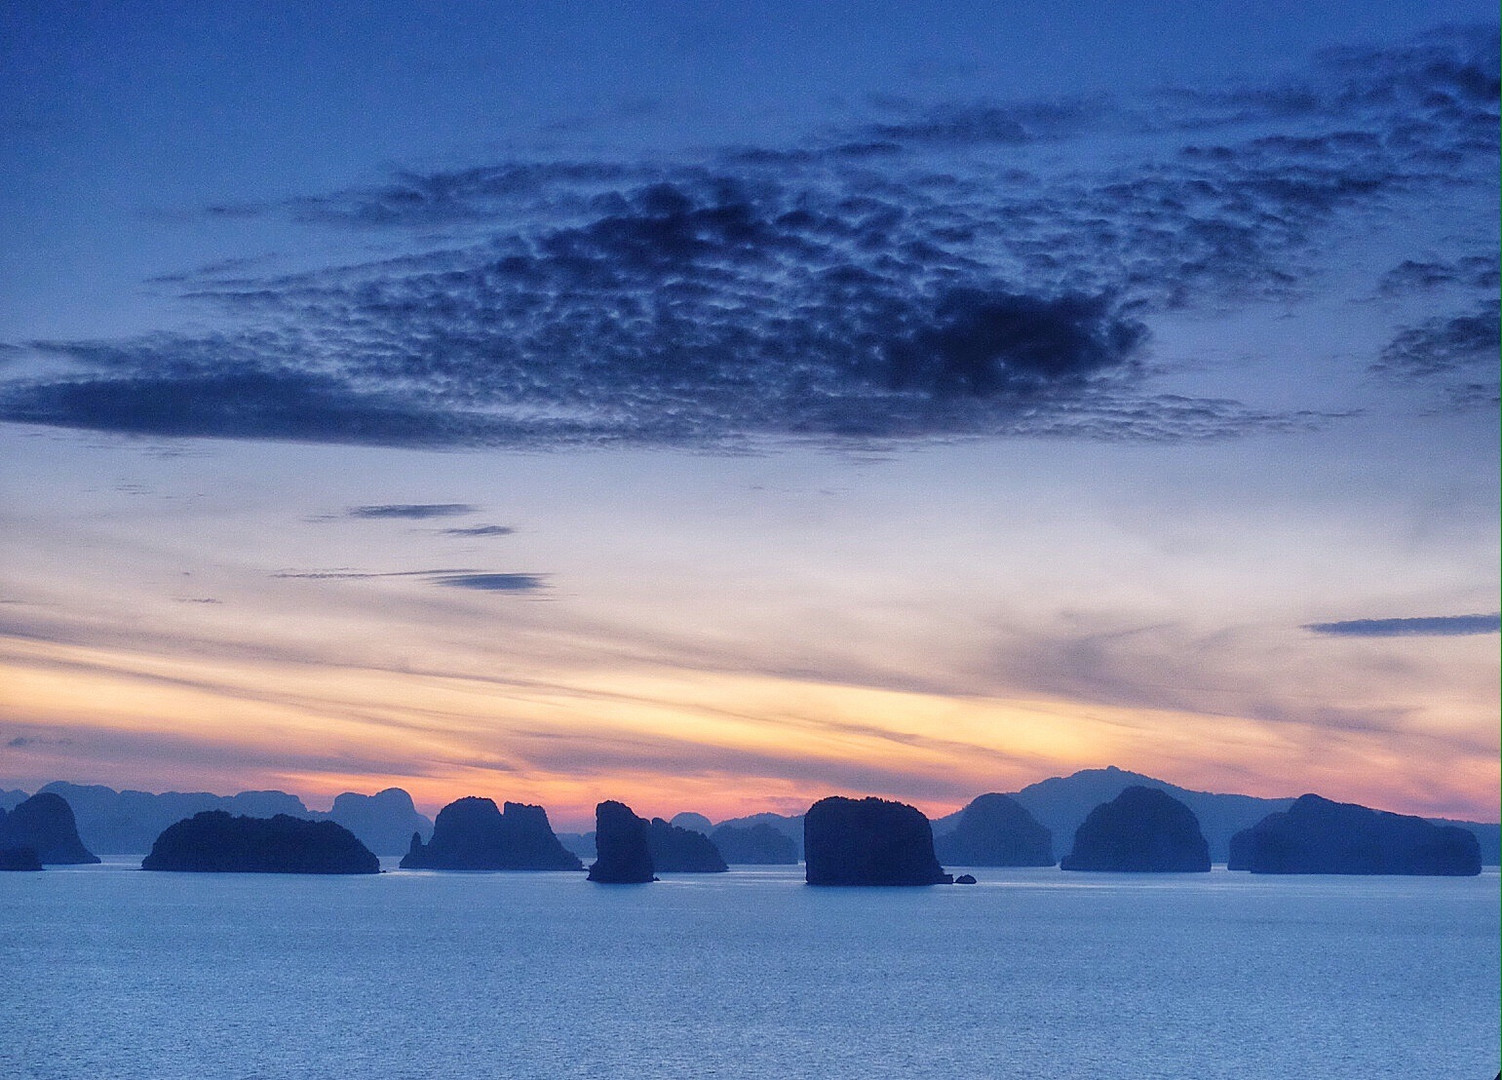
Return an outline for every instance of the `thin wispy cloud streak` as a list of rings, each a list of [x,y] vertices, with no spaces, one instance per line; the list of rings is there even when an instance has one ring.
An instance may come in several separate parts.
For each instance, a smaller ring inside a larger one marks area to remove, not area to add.
[[[442,517],[463,516],[476,511],[476,507],[465,504],[385,504],[351,507],[346,512],[348,517],[364,519],[400,519],[423,520]]]
[[[523,573],[500,573],[463,569],[434,569],[399,571],[364,571],[340,568],[326,570],[284,571],[273,574],[273,578],[282,579],[323,581],[355,581],[376,579],[417,578],[446,587],[488,592],[531,592],[547,588],[546,575]]]
[[[1319,634],[1353,637],[1459,636],[1502,633],[1502,615],[1493,613],[1451,616],[1348,620],[1336,622],[1308,624],[1304,628]]]
[[[443,535],[463,537],[495,537],[512,535],[516,531],[513,527],[497,525],[483,525],[479,526],[446,528],[441,531]]]
[[[183,295],[223,309],[242,327],[209,334],[160,333],[132,339],[31,342],[30,349],[73,364],[71,375],[12,379],[0,388],[0,419],[138,433],[425,446],[556,446],[617,443],[724,448],[788,437],[825,443],[1043,434],[1091,439],[1186,440],[1318,426],[1330,416],[1164,393],[1147,364],[1155,315],[1298,298],[1318,269],[1321,245],[1406,201],[1495,181],[1497,55],[1493,28],[1439,32],[1397,48],[1335,51],[1288,84],[1174,92],[1150,101],[884,102],[880,117],[785,146],[731,147],[680,160],[512,161],[457,170],[400,173],[386,186],[304,196],[277,204],[210,207],[210,215],[286,217],[313,227],[374,231],[408,250],[393,257],[291,274],[248,274],[241,264],[184,276]],[[1447,376],[1469,356],[1482,314],[1400,333],[1380,363],[1417,379]],[[1487,271],[1459,260],[1450,268],[1405,270],[1380,287],[1417,288],[1436,275],[1474,283]],[[1101,157],[1090,142],[1106,134],[1120,149]]]

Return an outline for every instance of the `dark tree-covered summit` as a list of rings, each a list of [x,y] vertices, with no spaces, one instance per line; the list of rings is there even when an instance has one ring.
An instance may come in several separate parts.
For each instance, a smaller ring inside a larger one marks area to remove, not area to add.
[[[658,872],[688,872],[711,873],[728,871],[728,865],[711,838],[698,831],[675,826],[660,818],[652,818],[647,827],[647,840],[654,870]]]
[[[544,808],[506,801],[503,811],[489,798],[465,797],[446,805],[437,816],[431,840],[426,845],[414,832],[409,851],[399,865],[404,869],[487,870],[581,870],[583,866],[577,856],[565,849],[552,830]]]
[[[654,866],[648,840],[648,823],[637,815],[626,805],[614,800],[608,800],[597,804],[595,839],[597,858],[589,870],[588,880],[608,884],[635,884],[655,881]]]
[[[1434,825],[1418,817],[1395,814],[1352,804],[1339,803],[1308,793],[1298,798],[1286,812],[1272,813],[1256,825],[1233,838],[1231,868],[1270,874],[1366,874],[1470,876],[1480,874],[1481,858],[1475,834],[1459,827]]]
[[[1129,872],[1208,872],[1210,868],[1209,848],[1191,809],[1161,790],[1133,785],[1112,800],[1095,808],[1077,830],[1072,851],[1060,862],[1063,870]]]
[[[859,800],[836,796],[817,801],[804,817],[806,876],[808,884],[832,886],[913,886],[952,883],[952,877],[944,872],[935,855],[930,821],[916,807],[872,797]]]
[[[979,796],[964,808],[953,831],[935,837],[936,853],[942,863],[953,865],[1011,867],[1054,865],[1051,833],[1014,799],[1002,794],[991,793]]]
[[[72,809],[65,799],[53,792],[41,792],[23,801],[8,813],[0,810],[0,849],[17,850],[31,849],[41,863],[59,865],[100,863],[100,859],[86,848],[80,839]]]
[[[142,869],[169,871],[331,874],[379,873],[379,859],[350,832],[332,821],[313,821],[280,814],[267,818],[235,816],[223,811],[205,811],[170,826],[160,835],[142,864]]]

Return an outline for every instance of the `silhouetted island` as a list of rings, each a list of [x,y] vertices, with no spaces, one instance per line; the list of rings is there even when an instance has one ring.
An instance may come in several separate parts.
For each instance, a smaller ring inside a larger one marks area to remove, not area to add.
[[[0,849],[31,849],[42,864],[65,865],[100,863],[100,859],[86,848],[80,840],[72,808],[64,798],[52,792],[41,792],[24,800],[8,813],[0,810]]]
[[[952,883],[952,877],[944,872],[935,855],[931,828],[928,819],[916,807],[872,797],[859,800],[835,796],[817,801],[804,816],[804,849],[807,883],[822,886],[914,886]]]
[[[652,857],[648,843],[648,823],[639,817],[627,806],[617,801],[609,800],[597,804],[595,839],[597,860],[589,869],[588,880],[608,884],[632,884],[656,881]]]
[[[935,837],[935,851],[941,862],[952,865],[1007,867],[1052,866],[1055,861],[1052,851],[1052,835],[1018,802],[1006,795],[992,793],[979,796],[963,809],[953,831]]]
[[[409,851],[399,864],[402,869],[480,870],[583,870],[583,864],[576,855],[564,848],[552,830],[544,807],[508,802],[499,811],[491,798],[463,797],[445,806],[438,814],[430,841],[425,845],[417,832],[412,834]]]
[[[1060,863],[1063,870],[1119,872],[1208,872],[1210,868],[1209,848],[1192,811],[1181,802],[1158,789],[1132,785],[1111,801],[1093,809],[1076,832],[1073,849]]]
[[[1232,868],[1267,874],[1361,874],[1471,876],[1480,874],[1481,862],[1478,842],[1473,832],[1454,826],[1437,826],[1415,816],[1400,815],[1353,804],[1337,803],[1311,793],[1299,797],[1286,812],[1272,813],[1256,825],[1232,838]]]
[[[760,823],[749,827],[722,825],[711,834],[711,838],[727,863],[755,865],[795,865],[799,860],[797,843],[768,824]]]
[[[0,849],[0,871],[39,871],[43,870],[43,865],[35,850],[29,847]]]
[[[164,830],[142,863],[142,869],[168,871],[333,874],[379,873],[379,859],[350,832],[332,821],[313,821],[280,814],[267,818],[235,816],[225,811],[203,811]]]
[[[657,872],[693,872],[706,873],[725,872],[729,869],[717,846],[709,837],[698,831],[673,825],[661,818],[652,818],[647,827],[647,840],[653,868]]]

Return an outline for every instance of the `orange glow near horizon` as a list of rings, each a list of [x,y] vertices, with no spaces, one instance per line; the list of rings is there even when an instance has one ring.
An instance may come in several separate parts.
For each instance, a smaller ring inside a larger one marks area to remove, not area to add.
[[[1329,797],[1429,816],[1494,819],[1498,772],[1496,750],[1452,756],[1440,782],[1415,768],[1411,745],[1394,745],[1391,733],[1317,733],[1254,719],[1051,701],[948,696],[712,672],[594,671],[523,683],[342,667],[143,656],[123,650],[50,645],[11,639],[4,642],[6,702],[12,718],[36,735],[11,742],[12,772],[21,753],[34,782],[62,779],[159,790],[281,788],[325,809],[338,792],[404,787],[427,814],[464,794],[541,804],[561,830],[589,829],[596,801],[619,798],[647,817],[693,810],[718,820],[764,811],[796,814],[825,794],[880,795],[912,803],[933,817],[952,811],[983,791],[1013,791],[1049,776],[1112,764],[1190,788],[1276,797],[1317,790]]]

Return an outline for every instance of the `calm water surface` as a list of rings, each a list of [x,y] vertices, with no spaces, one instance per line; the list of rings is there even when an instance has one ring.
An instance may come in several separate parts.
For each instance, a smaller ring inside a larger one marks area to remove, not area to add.
[[[538,1077],[1007,1078],[1356,1080],[1493,1077],[1499,1058],[1499,886],[1495,868],[1475,879],[1254,877],[1244,874],[1121,876],[1038,870],[978,870],[979,887],[825,890],[803,886],[800,867],[675,876],[653,886],[597,887],[578,874],[453,874],[408,871],[350,878],[146,873],[122,862],[0,876],[0,1076],[50,1080],[112,1078]]]

